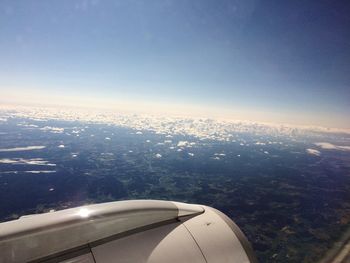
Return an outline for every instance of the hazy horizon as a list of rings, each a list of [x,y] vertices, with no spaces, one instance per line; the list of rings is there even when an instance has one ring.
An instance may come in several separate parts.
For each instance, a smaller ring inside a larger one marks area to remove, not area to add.
[[[305,119],[309,116],[292,117],[277,113],[270,113],[255,111],[243,111],[202,107],[198,105],[165,104],[157,103],[149,103],[145,102],[131,103],[124,102],[114,103],[114,101],[100,101],[96,104],[92,103],[93,100],[79,100],[75,99],[62,102],[54,103],[47,97],[41,99],[43,100],[34,102],[32,101],[21,102],[15,101],[1,101],[0,108],[4,110],[12,109],[21,111],[23,109],[56,110],[61,111],[75,111],[78,117],[80,113],[84,112],[91,115],[95,114],[104,113],[120,115],[127,115],[132,114],[168,118],[210,119],[215,120],[232,122],[237,122],[258,123],[270,126],[280,125],[288,127],[303,128],[318,128],[336,132],[343,132],[350,133],[350,128],[345,126],[328,126],[321,123],[314,119],[310,122]]]

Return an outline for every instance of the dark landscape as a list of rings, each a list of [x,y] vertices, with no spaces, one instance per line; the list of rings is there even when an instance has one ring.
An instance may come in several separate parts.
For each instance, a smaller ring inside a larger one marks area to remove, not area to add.
[[[212,206],[229,215],[241,228],[251,242],[260,262],[316,262],[339,240],[348,228],[350,220],[350,152],[347,147],[335,145],[350,145],[350,134],[337,133],[286,131],[262,131],[262,127],[251,124],[242,124],[235,130],[229,130],[211,120],[199,120],[200,124],[185,124],[178,120],[166,123],[162,129],[136,129],[135,124],[129,126],[78,120],[43,119],[18,115],[18,112],[4,111],[0,125],[0,221],[12,220],[26,214],[41,213],[86,204],[128,199],[152,199],[173,200]],[[198,136],[177,131],[187,125],[201,127],[207,125],[216,132],[205,131]]]

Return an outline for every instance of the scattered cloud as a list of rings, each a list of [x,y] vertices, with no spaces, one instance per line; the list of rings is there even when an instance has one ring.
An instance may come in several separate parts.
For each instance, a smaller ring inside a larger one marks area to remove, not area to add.
[[[64,132],[64,128],[53,127],[49,126],[45,126],[45,127],[39,129],[45,131],[49,131],[53,133],[62,133]]]
[[[177,145],[179,147],[183,147],[189,144],[189,142],[187,141],[179,141]]]
[[[23,147],[9,148],[4,148],[0,149],[0,152],[8,152],[23,151],[38,150],[46,148],[46,146],[25,146],[27,147]]]
[[[311,155],[313,155],[320,156],[321,154],[321,152],[315,149],[309,149],[311,148],[307,149],[306,148],[306,152]]]
[[[315,143],[315,145],[323,149],[330,150],[335,150],[350,151],[350,146],[341,146],[335,145],[331,143],[325,142],[318,142],[320,143]]]
[[[56,164],[50,163],[47,161],[41,158],[24,159],[22,158],[3,158],[5,159],[0,159],[0,163],[7,164],[12,164],[25,165],[23,164],[30,165],[34,165],[51,166],[56,166]]]
[[[57,171],[53,170],[31,170],[29,171],[23,171],[26,173],[31,173],[35,174],[44,173],[54,173]]]
[[[257,142],[254,144],[259,145],[266,145],[266,143],[261,142]]]

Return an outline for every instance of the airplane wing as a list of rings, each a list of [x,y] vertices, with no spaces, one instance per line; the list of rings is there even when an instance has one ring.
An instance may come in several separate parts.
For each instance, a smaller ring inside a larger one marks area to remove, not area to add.
[[[132,200],[90,205],[42,214],[25,216],[18,219],[0,224],[0,262],[33,262],[98,263],[121,262],[237,262],[256,262],[255,256],[249,243],[238,227],[226,216],[219,211],[206,206],[167,201],[145,200]]]

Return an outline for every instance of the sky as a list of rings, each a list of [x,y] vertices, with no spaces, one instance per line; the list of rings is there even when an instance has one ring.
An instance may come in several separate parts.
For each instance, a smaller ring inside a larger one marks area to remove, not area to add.
[[[0,103],[74,105],[151,109],[155,112],[177,112],[194,113],[264,121],[317,125],[340,128],[350,128],[350,5],[347,1],[332,1],[210,0],[166,0],[64,1],[15,1],[0,0]]]

